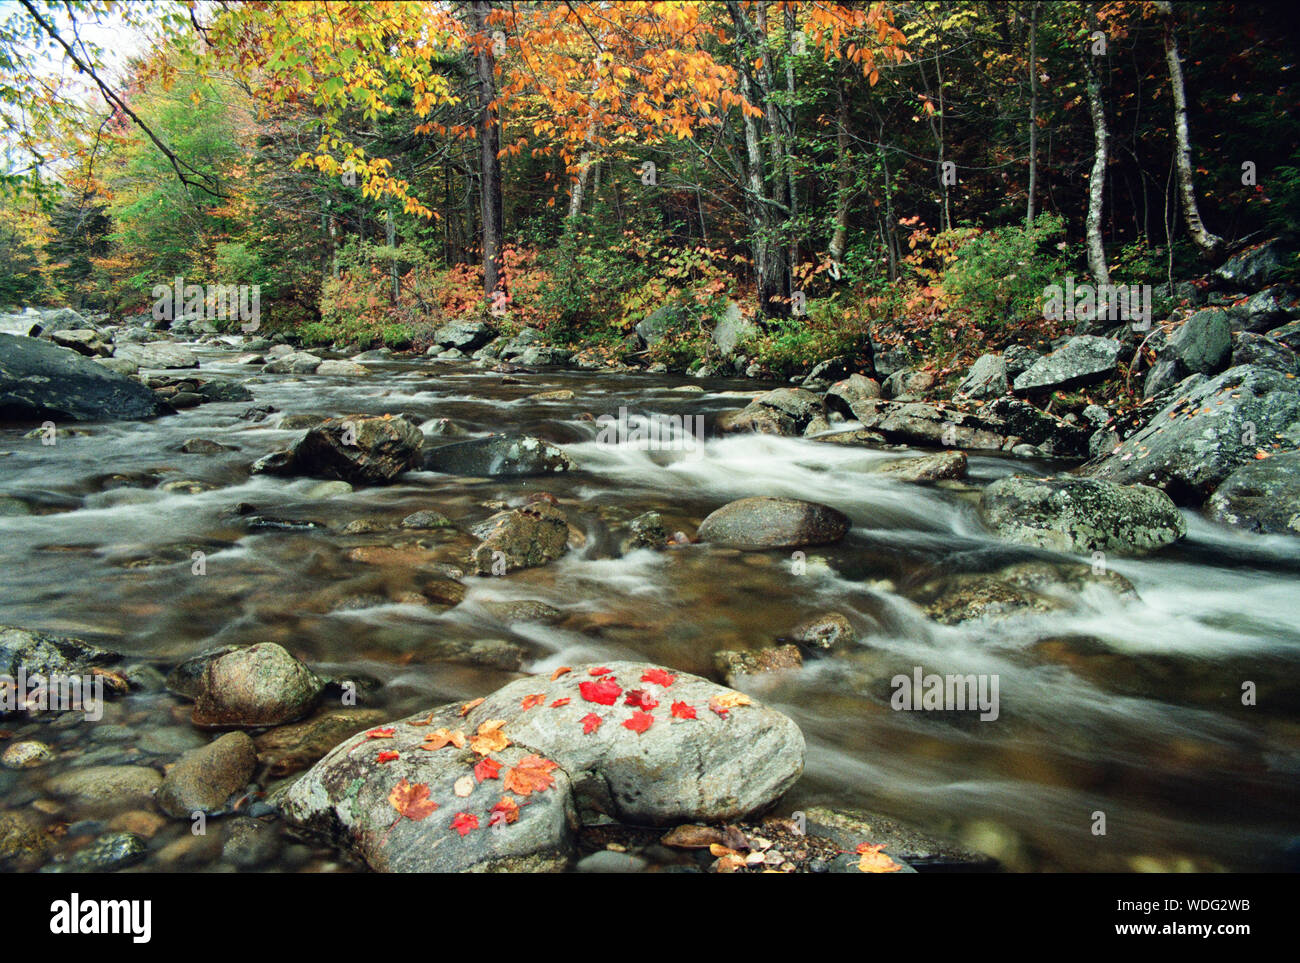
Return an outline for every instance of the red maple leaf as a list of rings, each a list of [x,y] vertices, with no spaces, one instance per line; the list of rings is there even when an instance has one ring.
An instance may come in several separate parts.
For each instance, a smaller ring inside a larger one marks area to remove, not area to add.
[[[579,685],[581,695],[587,701],[609,706],[613,705],[622,691],[621,687],[615,682],[611,681],[601,682],[584,682]]]
[[[671,686],[675,680],[677,676],[659,668],[653,668],[646,671],[641,677],[641,681],[656,684],[665,687]]]
[[[479,827],[479,821],[477,816],[472,813],[461,812],[456,814],[452,821],[451,826],[454,829],[463,837],[471,831]]]
[[[392,750],[388,750],[379,752],[377,759],[378,763],[385,763],[396,760],[400,758],[400,753]]]
[[[583,727],[584,733],[589,734],[595,731],[599,728],[603,721],[601,717],[594,713],[590,713],[581,720]]]
[[[478,783],[489,779],[499,779],[500,764],[488,757],[484,757],[474,766],[474,774]]]
[[[489,826],[493,827],[503,824],[513,824],[519,819],[519,806],[512,797],[504,796],[489,812]]]
[[[390,727],[384,728],[376,728],[365,733],[366,739],[390,739],[394,737],[395,732],[395,728]]]
[[[671,715],[676,718],[685,719],[697,719],[696,709],[683,701],[673,702],[671,708]]]
[[[532,694],[525,697],[522,701],[521,705],[523,710],[529,709],[544,703],[545,699],[544,694]]]
[[[635,711],[630,718],[622,723],[624,727],[629,729],[638,733],[643,733],[650,728],[654,721],[654,717],[649,712]]]
[[[640,708],[648,711],[658,706],[659,702],[643,690],[637,689],[628,691],[625,703],[627,705]]]
[[[568,697],[567,697],[557,699],[551,703],[551,708],[556,708],[568,705],[572,700]]]
[[[594,677],[602,676],[607,674],[611,671],[606,667],[594,667],[588,669],[588,674]]]

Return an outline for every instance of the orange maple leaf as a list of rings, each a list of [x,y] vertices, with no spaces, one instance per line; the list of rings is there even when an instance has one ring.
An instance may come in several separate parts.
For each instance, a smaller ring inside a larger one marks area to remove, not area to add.
[[[550,677],[550,681],[554,681],[562,676],[571,672],[571,667],[567,666],[561,666],[554,670]]]
[[[466,740],[463,730],[457,730],[451,731],[444,727],[435,730],[427,734],[424,741],[420,748],[432,751],[440,749],[450,744],[458,748],[464,748]]]
[[[480,705],[486,700],[483,696],[463,704],[460,708],[459,713],[462,718],[475,708]]]
[[[710,698],[709,708],[719,716],[726,717],[730,709],[740,706],[752,704],[750,698],[742,693],[728,690]]]
[[[571,699],[567,697],[559,698],[552,702],[550,707],[555,708],[562,707],[570,703]]]
[[[519,806],[512,797],[504,796],[489,812],[489,826],[493,827],[503,824],[511,824],[517,822],[519,818]]]
[[[557,764],[536,754],[528,755],[507,772],[504,782],[505,788],[521,796],[527,796],[536,791],[544,791],[553,785],[554,779],[549,773],[557,768]]]
[[[875,845],[863,843],[857,847],[856,851],[861,857],[858,864],[859,871],[866,873],[890,873],[899,871],[901,867],[884,852],[884,844]]]
[[[400,753],[393,750],[386,750],[380,752],[377,757],[377,762],[381,763],[385,763],[396,760],[400,758]]]
[[[476,753],[482,756],[486,756],[494,752],[499,752],[508,747],[511,743],[500,728],[506,723],[504,719],[486,720],[480,725],[475,736],[470,743],[470,748]]]
[[[404,778],[391,790],[388,798],[391,805],[403,816],[414,821],[421,821],[438,808],[437,804],[428,799],[430,791],[428,785],[423,783],[411,784]]]
[[[488,757],[484,757],[474,766],[474,774],[478,782],[481,782],[488,779],[499,779],[500,764]]]
[[[385,728],[379,728],[371,730],[365,733],[366,739],[389,739],[394,738],[395,729],[390,726]]]
[[[521,706],[523,710],[527,710],[542,704],[546,701],[544,694],[532,694],[525,697],[522,701]]]
[[[623,727],[627,728],[640,734],[648,730],[654,722],[654,718],[652,714],[638,710],[633,712],[632,716],[627,720],[622,723]]]

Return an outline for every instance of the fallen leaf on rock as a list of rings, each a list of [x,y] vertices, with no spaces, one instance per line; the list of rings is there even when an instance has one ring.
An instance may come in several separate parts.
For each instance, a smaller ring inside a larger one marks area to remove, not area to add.
[[[737,851],[726,846],[721,843],[716,843],[709,844],[709,850],[712,855],[719,858],[730,855],[735,856],[741,855]]]
[[[646,671],[641,677],[641,681],[656,684],[665,687],[671,686],[675,680],[676,676],[660,668],[653,668]]]
[[[494,827],[503,824],[507,825],[517,822],[519,818],[519,807],[512,797],[504,796],[489,812],[489,826]]]
[[[470,748],[476,753],[482,756],[486,756],[494,752],[500,752],[512,744],[500,728],[506,723],[504,719],[486,720],[480,725],[475,736],[470,743]]]
[[[561,666],[554,670],[550,676],[550,680],[554,681],[562,676],[571,672],[571,667],[567,666]]]
[[[579,689],[582,696],[586,701],[609,706],[613,705],[623,690],[616,682],[610,681],[580,683]]]
[[[648,711],[658,706],[659,702],[643,690],[637,689],[628,691],[625,703],[627,705],[644,709]]]
[[[725,717],[730,709],[740,706],[752,704],[750,698],[742,693],[730,691],[710,697],[709,708],[720,716]]]
[[[700,849],[724,842],[725,838],[724,832],[716,827],[692,824],[686,824],[675,827],[663,836],[660,841],[664,845],[675,848],[690,849]]]
[[[481,697],[463,704],[460,709],[459,713],[461,717],[465,717],[468,713],[485,701],[485,697]]]
[[[603,722],[602,718],[594,713],[590,713],[582,718],[583,729],[585,734],[589,734],[597,730]]]
[[[542,704],[546,701],[544,694],[532,694],[525,697],[521,703],[521,709],[527,710]]]
[[[505,788],[521,796],[529,796],[533,791],[541,792],[551,787],[555,780],[549,773],[556,768],[558,764],[533,753],[523,759],[507,772],[504,781]]]
[[[883,844],[874,845],[863,843],[857,847],[856,851],[861,857],[858,864],[859,871],[866,873],[890,873],[899,871],[901,867],[885,853]]]
[[[466,797],[472,793],[476,784],[475,778],[473,774],[466,774],[454,782],[453,789],[454,794],[459,797]]]
[[[610,670],[606,667],[595,667],[587,669],[590,676],[597,677],[605,675],[610,673]]]
[[[697,714],[695,708],[682,701],[678,701],[671,704],[671,713],[672,717],[682,719],[697,719]]]
[[[385,763],[400,759],[400,753],[393,750],[386,750],[380,752],[377,757],[377,761],[380,763]]]
[[[622,723],[623,727],[627,728],[640,734],[645,732],[652,726],[654,719],[652,714],[638,710],[633,712],[632,717]]]
[[[430,791],[428,785],[423,783],[411,784],[404,778],[391,790],[388,798],[391,805],[403,816],[414,821],[421,821],[437,809],[437,804],[428,799]]]
[[[567,697],[559,698],[552,702],[550,707],[555,708],[562,707],[571,703],[571,699]]]
[[[385,728],[376,728],[365,733],[366,739],[390,739],[394,737],[395,729],[390,726]]]
[[[416,721],[409,721],[407,724],[414,727],[424,727],[432,724],[434,716],[434,712],[431,711],[429,715],[424,720]]]
[[[484,757],[474,766],[474,776],[480,782],[490,779],[498,779],[501,766],[498,762],[488,757]]]
[[[427,734],[421,748],[426,750],[435,751],[444,747],[449,744],[459,748],[464,748],[466,740],[465,733],[461,730],[451,731],[444,727],[435,730]]]
[[[473,830],[479,828],[479,821],[477,816],[472,813],[461,812],[456,814],[452,821],[451,826],[454,829],[463,837]]]

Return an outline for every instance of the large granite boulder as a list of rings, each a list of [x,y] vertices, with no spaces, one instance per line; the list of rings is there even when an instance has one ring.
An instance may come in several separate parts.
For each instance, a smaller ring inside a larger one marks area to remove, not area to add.
[[[1292,451],[1277,454],[1265,459],[1249,461],[1234,471],[1212,494],[1206,506],[1207,513],[1214,521],[1256,533],[1300,535],[1300,452]]]
[[[739,499],[717,509],[702,521],[697,534],[700,541],[741,549],[790,548],[834,543],[842,539],[850,527],[850,520],[841,512],[828,506],[796,499],[758,496]]]
[[[0,421],[83,421],[151,418],[173,410],[143,385],[73,351],[35,338],[0,333]]]
[[[1119,341],[1091,335],[1080,335],[1070,339],[1064,345],[1036,361],[1027,369],[1014,378],[1013,387],[1017,393],[1047,392],[1077,388],[1103,381],[1116,372],[1122,346]]]
[[[384,484],[406,471],[415,469],[420,463],[423,435],[419,428],[404,418],[390,416],[354,415],[349,417],[329,419],[310,429],[292,449],[271,453],[253,465],[254,473],[317,477],[340,480],[355,484]]]

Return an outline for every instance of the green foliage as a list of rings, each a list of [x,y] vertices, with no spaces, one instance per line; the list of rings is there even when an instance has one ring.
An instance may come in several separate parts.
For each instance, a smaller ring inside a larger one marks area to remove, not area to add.
[[[1057,214],[1043,213],[1032,224],[997,228],[973,234],[953,247],[950,262],[941,275],[943,292],[951,308],[966,313],[977,328],[988,335],[1003,326],[1033,318],[1041,313],[1044,287],[1062,282],[1065,264],[1061,251],[1064,246],[1064,222]]]

